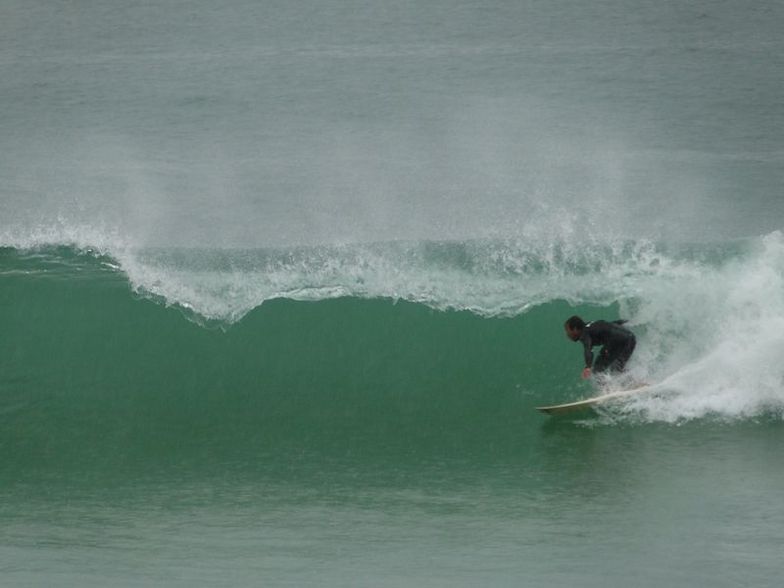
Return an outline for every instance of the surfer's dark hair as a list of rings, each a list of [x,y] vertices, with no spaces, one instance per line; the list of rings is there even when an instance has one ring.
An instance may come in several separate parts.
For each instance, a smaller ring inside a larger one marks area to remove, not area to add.
[[[586,324],[579,316],[575,315],[568,319],[565,323],[565,327],[569,328],[571,330],[581,330],[585,328]]]

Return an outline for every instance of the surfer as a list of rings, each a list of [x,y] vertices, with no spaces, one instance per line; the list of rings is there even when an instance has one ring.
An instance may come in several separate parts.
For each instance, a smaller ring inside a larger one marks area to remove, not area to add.
[[[610,373],[623,371],[636,346],[636,337],[630,330],[622,326],[626,320],[610,321],[599,320],[586,323],[578,316],[571,316],[564,325],[567,336],[574,342],[581,342],[584,347],[585,367],[582,373],[584,379],[591,377],[592,372],[601,373],[606,371]],[[594,362],[592,347],[601,346],[602,348]]]

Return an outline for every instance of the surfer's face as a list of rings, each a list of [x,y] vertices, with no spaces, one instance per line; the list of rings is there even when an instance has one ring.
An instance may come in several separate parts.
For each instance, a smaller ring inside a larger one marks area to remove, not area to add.
[[[580,337],[580,331],[576,329],[572,329],[568,326],[565,326],[565,329],[567,337],[573,341],[578,341]]]

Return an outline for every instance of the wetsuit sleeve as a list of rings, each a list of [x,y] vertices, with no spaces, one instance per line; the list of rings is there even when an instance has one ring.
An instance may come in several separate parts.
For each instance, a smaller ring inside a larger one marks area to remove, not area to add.
[[[592,369],[593,363],[592,342],[589,334],[585,330],[580,339],[584,347],[585,366]]]

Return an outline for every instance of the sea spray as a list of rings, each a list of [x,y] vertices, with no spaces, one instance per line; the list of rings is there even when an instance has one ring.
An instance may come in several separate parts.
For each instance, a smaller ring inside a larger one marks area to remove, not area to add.
[[[189,309],[206,319],[232,324],[266,300],[277,298],[316,300],[345,296],[400,299],[425,304],[437,309],[469,310],[483,316],[514,316],[534,306],[561,299],[579,303],[607,304],[635,296],[673,264],[666,254],[650,241],[575,239],[571,237],[549,242],[530,236],[514,239],[454,241],[386,242],[257,249],[163,248],[138,247],[118,233],[65,225],[44,227],[22,237],[1,234],[0,245],[42,251],[65,245],[76,251],[112,257],[137,293]]]

